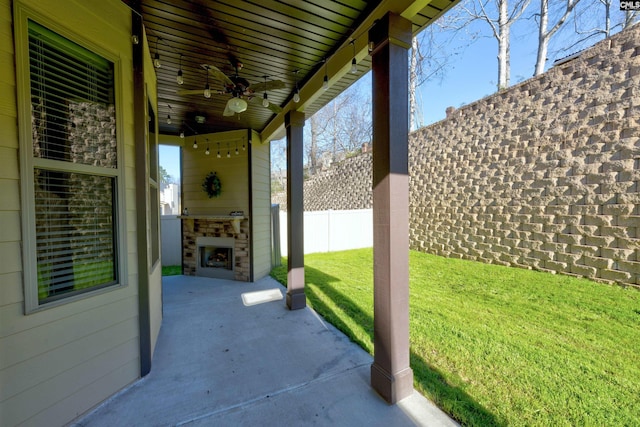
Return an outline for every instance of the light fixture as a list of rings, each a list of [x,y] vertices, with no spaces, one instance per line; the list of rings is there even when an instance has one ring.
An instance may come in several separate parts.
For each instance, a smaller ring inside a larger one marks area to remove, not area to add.
[[[300,100],[299,90],[297,80],[297,75],[299,71],[300,70],[296,70],[294,71],[295,79],[295,89],[294,93],[293,98],[294,103],[298,103]]]
[[[232,98],[228,100],[226,108],[227,108],[235,113],[240,113],[244,112],[247,108],[247,103],[244,99],[233,96],[235,97]]]
[[[325,73],[323,81],[323,90],[325,90],[325,91],[329,88],[329,84],[327,70],[327,61],[325,57],[324,61],[325,69]]]
[[[350,72],[353,74],[356,74],[357,72],[357,66],[355,48],[355,40],[353,40],[350,42],[353,47],[353,57],[351,63],[351,68]]]
[[[158,49],[158,45],[160,38],[156,38],[156,50],[153,62],[154,67],[156,68],[160,68],[161,66],[160,58]]]
[[[207,145],[207,147],[205,151],[205,155],[209,155],[210,154],[209,145],[209,141],[210,140],[206,139]]]
[[[220,148],[220,144],[218,141],[217,146],[218,144],[217,158],[221,158]]]
[[[132,38],[132,42],[134,45],[138,45],[139,43],[139,39],[138,35],[133,34],[131,40]]]
[[[179,85],[183,85],[184,83],[182,67],[181,66],[183,54],[180,54],[179,65],[179,69],[176,78],[176,80]]]
[[[269,102],[267,92],[267,75],[263,76],[265,81],[265,90],[263,96],[262,104],[265,108],[269,107]]]
[[[169,113],[168,113],[166,122],[169,126],[172,123],[171,116],[170,114],[172,110],[172,108],[169,104],[168,106],[169,110]]]
[[[179,136],[182,140],[183,139],[185,138],[185,134],[184,129],[181,129]]]
[[[228,151],[227,154],[227,158],[230,158],[231,157],[230,152],[229,145],[227,142],[227,147]]]
[[[194,139],[193,148],[196,149],[198,148],[197,140],[197,136],[194,136]]]
[[[238,155],[239,155],[239,153],[237,141],[236,142],[235,154]]]
[[[209,84],[208,79],[209,74],[208,72],[208,68],[209,67],[205,68],[206,74],[206,83],[205,88],[203,93],[204,97],[208,99],[211,97],[211,93]]]

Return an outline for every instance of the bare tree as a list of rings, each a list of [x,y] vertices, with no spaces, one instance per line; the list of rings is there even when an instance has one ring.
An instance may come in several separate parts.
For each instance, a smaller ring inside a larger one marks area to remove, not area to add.
[[[563,3],[563,9],[556,14],[557,19],[554,25],[549,28],[550,0],[540,0],[540,11],[537,16],[538,24],[538,47],[534,75],[539,75],[543,73],[546,64],[549,42],[551,38],[564,24],[580,0],[565,0]]]
[[[514,0],[510,6],[509,0],[469,0],[462,7],[471,20],[479,20],[485,22],[489,25],[493,36],[498,41],[498,89],[502,89],[508,87],[510,83],[510,31],[511,27],[522,15],[529,5],[530,0]]]

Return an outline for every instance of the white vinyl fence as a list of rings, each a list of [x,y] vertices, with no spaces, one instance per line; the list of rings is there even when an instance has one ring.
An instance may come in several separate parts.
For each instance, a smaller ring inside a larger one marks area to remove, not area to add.
[[[372,209],[364,209],[362,210],[336,210],[304,212],[304,253],[328,252],[369,247],[373,247],[373,226]],[[280,239],[282,256],[287,256],[287,212],[280,212]]]
[[[178,219],[176,215],[161,215],[162,260],[162,264],[166,266],[175,265],[182,265],[181,240],[181,228],[180,219]]]

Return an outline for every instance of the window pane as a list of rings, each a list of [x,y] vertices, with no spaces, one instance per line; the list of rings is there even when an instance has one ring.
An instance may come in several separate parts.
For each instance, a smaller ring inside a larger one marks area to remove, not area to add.
[[[41,169],[34,169],[35,189],[36,249],[37,254],[39,303],[47,302],[72,293],[77,293],[117,283],[115,224],[115,178]]]
[[[70,41],[49,31],[33,22],[29,22],[29,53],[32,112],[33,156],[37,157],[89,165],[116,168],[116,122],[113,89],[114,85],[113,64]]]

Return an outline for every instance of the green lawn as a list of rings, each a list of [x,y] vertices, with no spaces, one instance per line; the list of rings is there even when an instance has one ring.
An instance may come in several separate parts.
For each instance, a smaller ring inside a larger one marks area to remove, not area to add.
[[[162,276],[166,276],[181,275],[182,273],[182,267],[179,265],[176,265],[172,266],[162,266]]]
[[[410,309],[411,365],[414,371],[415,387],[464,425],[612,426],[638,425],[640,420],[640,291],[596,283],[588,280],[526,270],[445,258],[417,252],[410,252]],[[372,337],[373,287],[371,249],[305,255],[306,295],[311,306],[369,352],[373,352]],[[286,283],[286,261],[282,267],[275,268],[271,274],[282,283]]]

